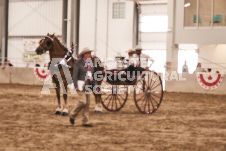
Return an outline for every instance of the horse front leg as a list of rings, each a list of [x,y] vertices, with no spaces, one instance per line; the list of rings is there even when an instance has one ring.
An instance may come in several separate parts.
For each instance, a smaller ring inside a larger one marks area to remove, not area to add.
[[[96,103],[94,113],[102,113],[102,109],[101,100],[101,94],[97,93],[94,93],[95,97],[95,101]],[[100,91],[98,87],[97,90],[98,88],[97,92],[99,92]]]
[[[64,104],[62,112],[62,116],[68,116],[68,111],[69,113],[68,109],[67,98],[67,84],[68,83],[64,82],[63,94]]]
[[[58,106],[56,110],[55,111],[56,116],[57,115],[61,114],[61,109],[62,111],[61,107],[60,94],[60,84],[58,83],[54,83],[56,84],[56,88],[55,89],[58,102]]]

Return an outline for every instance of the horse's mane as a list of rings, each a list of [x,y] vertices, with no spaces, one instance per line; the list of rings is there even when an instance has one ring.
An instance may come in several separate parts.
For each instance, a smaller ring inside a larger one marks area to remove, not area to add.
[[[95,59],[98,59],[99,63],[100,63],[102,64],[102,65],[103,66],[100,66],[97,62],[97,65],[95,69],[95,71],[103,71],[104,70],[103,65],[102,62],[100,61],[102,60],[97,57],[98,56],[93,55],[92,58],[93,63]]]
[[[63,46],[62,42],[60,42],[58,38],[53,34],[54,35],[50,35],[50,37],[54,38],[56,40],[60,47],[66,51],[68,51],[68,49],[64,44]]]

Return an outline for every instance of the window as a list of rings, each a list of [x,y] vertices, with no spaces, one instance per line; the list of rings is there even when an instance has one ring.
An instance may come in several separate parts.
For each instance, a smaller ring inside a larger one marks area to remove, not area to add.
[[[200,18],[199,22],[199,26],[205,27],[203,26],[211,26],[211,18],[212,4],[212,0],[199,0],[199,20]]]
[[[187,27],[196,27],[194,26],[201,27],[205,27],[222,26],[226,26],[226,11],[225,7],[226,3],[226,0],[184,0],[184,26]]]
[[[184,5],[185,3],[184,8],[184,26],[189,27],[196,26],[197,17],[196,13],[197,15],[197,0],[185,0]],[[201,19],[199,15],[199,22],[201,22]]]
[[[125,3],[113,3],[113,18],[125,18]]]
[[[226,0],[215,0],[214,3],[214,11],[213,15],[214,13],[213,18],[213,26],[225,26],[226,24],[226,10],[225,8],[226,4]]]

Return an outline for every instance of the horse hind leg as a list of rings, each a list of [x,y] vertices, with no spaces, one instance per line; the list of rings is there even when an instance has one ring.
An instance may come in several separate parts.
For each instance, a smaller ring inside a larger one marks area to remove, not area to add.
[[[94,90],[95,100],[96,103],[94,113],[102,113],[102,109],[101,98],[101,94],[98,92],[100,92],[100,88],[96,88],[95,92]],[[101,85],[101,82],[97,81],[97,84],[100,85]]]
[[[101,100],[101,95],[99,94],[95,94],[95,99],[96,103],[94,113],[102,113],[102,109]]]
[[[67,94],[63,94],[64,102],[65,103],[64,107],[62,111],[62,116],[68,116],[69,111],[68,111],[67,98]]]

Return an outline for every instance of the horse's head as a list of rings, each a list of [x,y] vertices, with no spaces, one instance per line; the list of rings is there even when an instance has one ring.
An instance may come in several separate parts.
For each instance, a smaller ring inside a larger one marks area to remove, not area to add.
[[[53,50],[53,40],[54,42],[53,36],[55,35],[51,35],[47,34],[47,36],[46,36],[42,39],[40,40],[39,45],[36,49],[36,53],[39,55],[40,55],[46,52],[47,51],[51,50],[52,48]]]

